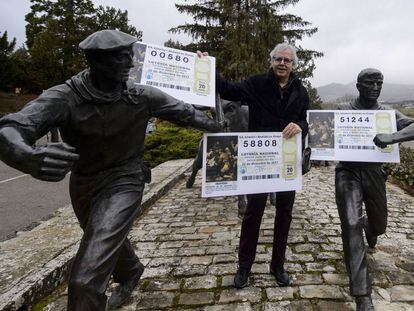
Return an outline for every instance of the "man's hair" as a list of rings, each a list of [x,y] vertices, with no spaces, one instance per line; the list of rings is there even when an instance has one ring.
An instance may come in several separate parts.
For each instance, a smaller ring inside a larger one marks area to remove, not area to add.
[[[295,47],[294,46],[287,43],[280,43],[279,45],[278,43],[270,53],[270,63],[272,63],[272,59],[278,52],[286,50],[290,50],[292,55],[293,67],[294,68],[297,66],[298,62],[297,51]]]
[[[365,79],[371,76],[378,76],[382,78],[380,79],[383,79],[383,75],[380,70],[373,68],[367,68],[365,69],[364,69],[358,74],[357,81],[359,83],[363,81]]]

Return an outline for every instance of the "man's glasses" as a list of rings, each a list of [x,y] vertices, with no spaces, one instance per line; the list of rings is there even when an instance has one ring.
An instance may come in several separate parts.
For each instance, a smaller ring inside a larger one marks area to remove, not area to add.
[[[288,58],[282,57],[272,57],[272,60],[278,63],[282,63],[282,62],[286,64],[288,64],[292,63],[293,60]]]

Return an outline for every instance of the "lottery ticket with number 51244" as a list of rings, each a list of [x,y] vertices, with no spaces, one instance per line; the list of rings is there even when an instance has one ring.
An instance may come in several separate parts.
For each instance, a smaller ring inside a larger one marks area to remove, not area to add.
[[[381,133],[392,133],[396,131],[396,119],[394,110],[308,110],[308,116],[309,130],[308,143],[312,150],[311,159],[316,160],[363,162],[374,162],[383,163],[388,162],[395,163],[399,163],[399,148],[398,144],[390,145],[385,148],[376,147],[373,141],[376,134]]]

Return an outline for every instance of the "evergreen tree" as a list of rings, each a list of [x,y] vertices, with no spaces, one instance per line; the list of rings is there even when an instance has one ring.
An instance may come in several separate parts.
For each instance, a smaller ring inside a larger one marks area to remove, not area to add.
[[[142,38],[142,31],[138,31],[135,27],[128,24],[128,13],[126,10],[124,11],[107,6],[105,7],[99,6],[96,11],[96,20],[97,18],[96,30],[107,29],[116,29],[123,32],[128,33],[137,37],[140,41]]]
[[[310,108],[308,109],[319,110],[323,109],[322,105],[323,103],[322,99],[320,97],[317,92],[317,89],[313,87],[309,81],[304,81],[304,85],[306,88],[308,92],[310,104]]]
[[[185,46],[178,41],[174,41],[171,39],[170,39],[164,43],[164,46],[177,49],[181,49],[182,50],[186,48]]]
[[[16,38],[12,38],[14,39],[10,42],[8,39],[8,34],[6,30],[3,34],[2,36],[0,31],[0,57],[6,57],[10,55],[13,51],[15,47],[16,43]]]
[[[59,26],[56,20],[50,20],[46,22],[47,30],[40,32],[29,49],[30,57],[30,62],[28,67],[29,85],[29,90],[32,92],[38,92],[46,89],[53,85],[61,83],[71,75],[65,76],[64,72],[63,61],[64,56],[63,55],[62,42],[59,38],[58,34],[59,30]],[[83,60],[79,54],[79,58]]]
[[[2,35],[0,34],[0,88],[7,91],[11,86],[9,77],[10,75],[12,63],[10,60],[10,57],[15,47],[16,43],[16,38],[9,42],[7,30]]]
[[[239,80],[253,74],[265,71],[269,66],[269,53],[276,44],[285,41],[293,44],[304,37],[313,35],[317,31],[316,27],[311,28],[310,23],[297,16],[290,14],[282,14],[281,11],[288,6],[296,4],[299,0],[197,0],[189,4],[176,4],[178,11],[194,16],[194,23],[182,25],[169,29],[174,33],[185,33],[192,36],[194,43],[187,45],[186,49],[194,51],[197,49],[208,52],[213,56],[217,57],[219,72],[229,79]],[[300,77],[304,79],[312,76],[314,65],[312,60],[316,57],[321,57],[322,53],[298,47],[298,55],[300,59],[300,63],[296,71]]]
[[[194,4],[177,4],[175,5],[179,12],[188,14],[193,16],[194,22],[193,24],[180,25],[170,29],[170,32],[175,33],[184,33],[191,36],[195,43],[181,46],[186,50],[194,52],[196,50],[207,51],[212,55],[217,56],[219,52],[223,50],[224,47],[226,27],[228,23],[227,21],[231,13],[232,6],[225,6],[227,1],[220,0],[216,1],[206,0],[204,1],[198,1]]]
[[[132,26],[128,25],[128,13],[109,7],[101,7],[95,8],[91,0],[31,0],[31,11],[26,16],[27,23],[26,28],[27,45],[31,59],[31,63],[28,70],[31,82],[32,91],[40,91],[65,80],[86,67],[86,62],[83,54],[78,47],[78,43],[94,31],[111,28],[127,32],[140,38],[142,34]]]
[[[28,89],[28,72],[27,70],[29,62],[29,57],[28,50],[23,46],[14,51],[10,56],[11,68],[9,76],[10,81],[12,88],[19,88]]]

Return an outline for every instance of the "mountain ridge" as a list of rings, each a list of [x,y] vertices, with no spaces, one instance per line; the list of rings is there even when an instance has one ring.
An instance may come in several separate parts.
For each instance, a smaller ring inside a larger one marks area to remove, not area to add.
[[[324,102],[333,102],[341,98],[346,97],[358,97],[358,91],[356,87],[356,81],[347,84],[343,84],[334,82],[316,88],[319,95]],[[379,101],[386,102],[395,103],[414,100],[414,85],[408,84],[384,83],[382,89]]]

